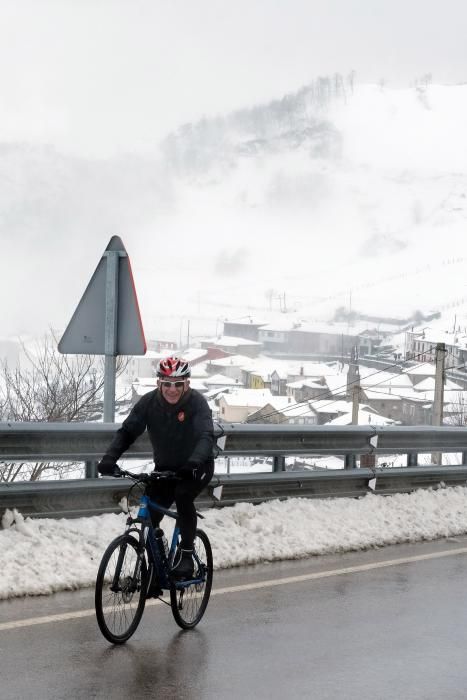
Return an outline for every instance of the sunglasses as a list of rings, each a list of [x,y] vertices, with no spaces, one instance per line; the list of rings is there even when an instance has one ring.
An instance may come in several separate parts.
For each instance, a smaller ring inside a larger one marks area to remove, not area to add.
[[[162,387],[167,389],[171,387],[175,387],[177,389],[184,387],[185,383],[185,381],[160,381],[161,387]]]

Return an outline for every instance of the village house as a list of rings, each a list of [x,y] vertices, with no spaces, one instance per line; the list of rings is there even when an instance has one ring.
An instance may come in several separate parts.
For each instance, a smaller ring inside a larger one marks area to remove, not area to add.
[[[247,367],[251,365],[252,359],[244,355],[240,355],[227,355],[221,358],[210,360],[206,365],[206,369],[209,374],[221,374],[229,377],[241,383],[243,381],[242,374],[242,368]]]
[[[435,362],[435,357],[436,345],[439,343],[444,343],[447,351],[446,359],[448,362],[449,366],[459,366],[464,365],[467,361],[467,333],[458,331],[456,332],[443,331],[432,328],[424,328],[422,329],[416,329],[406,332],[406,359],[412,359],[422,362]]]
[[[295,402],[301,402],[314,399],[323,398],[330,393],[329,392],[324,377],[317,379],[304,379],[286,383],[286,395],[293,398]]]
[[[393,425],[395,421],[385,416],[380,415],[368,407],[360,407],[357,416],[357,424],[360,425]],[[332,426],[343,426],[352,425],[352,420],[353,414],[351,410],[350,412],[341,415],[331,420],[328,424]]]
[[[219,351],[224,354],[219,354],[218,357],[225,356],[229,354],[243,354],[249,357],[257,357],[261,350],[262,346],[259,342],[244,338],[224,335],[219,337],[203,340],[201,342],[201,347],[207,349]]]
[[[258,332],[260,327],[266,325],[267,321],[255,321],[251,316],[247,316],[232,320],[225,319],[223,325],[223,333],[228,336],[238,337],[255,341],[259,341]]]
[[[250,414],[261,408],[272,399],[272,395],[269,389],[262,390],[248,389],[240,389],[227,393],[223,393],[215,400],[219,408],[219,419],[224,422],[245,422]]]
[[[242,386],[239,381],[228,376],[221,374],[216,374],[214,375],[208,375],[203,381],[208,391],[215,389],[225,388],[240,387]]]
[[[347,322],[337,322],[325,323],[311,322],[289,315],[282,315],[273,321],[260,323],[249,317],[232,321],[224,320],[224,333],[227,335],[253,339],[260,342],[264,352],[268,354],[305,356],[310,355],[320,355],[324,357],[345,357],[349,355],[352,348],[357,347],[360,355],[373,354],[384,338],[391,334],[388,329],[383,329],[381,323],[374,323],[367,321],[356,321],[351,324]]]
[[[266,404],[259,410],[249,415],[247,421],[249,423],[266,423],[279,424],[302,425],[316,425],[318,421],[317,415],[313,408],[307,404],[296,405],[291,397],[278,396],[274,396],[272,400]]]

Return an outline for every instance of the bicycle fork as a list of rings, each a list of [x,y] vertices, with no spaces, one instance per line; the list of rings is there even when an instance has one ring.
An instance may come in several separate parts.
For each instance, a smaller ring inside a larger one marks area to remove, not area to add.
[[[122,580],[121,577],[123,564],[128,546],[127,542],[123,542],[120,547],[114,574],[110,587],[110,590],[115,593],[121,591],[125,593],[133,594],[137,590],[138,582],[140,580],[142,563],[144,556],[144,544],[142,547],[140,540],[135,565],[133,572]]]

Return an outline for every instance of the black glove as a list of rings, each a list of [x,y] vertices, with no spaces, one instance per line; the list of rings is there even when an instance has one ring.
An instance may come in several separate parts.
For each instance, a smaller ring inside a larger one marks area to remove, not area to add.
[[[178,469],[176,473],[181,479],[189,481],[195,481],[197,477],[198,465],[193,463],[189,463],[184,465]]]
[[[98,472],[102,475],[111,476],[120,476],[120,469],[116,463],[114,458],[108,455],[104,455],[104,456],[98,464],[97,467]]]

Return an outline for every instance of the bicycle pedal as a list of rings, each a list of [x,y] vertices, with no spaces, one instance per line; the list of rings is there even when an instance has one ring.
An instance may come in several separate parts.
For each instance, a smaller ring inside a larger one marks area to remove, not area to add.
[[[151,588],[147,591],[146,598],[157,598],[163,595],[164,592],[163,589],[158,586],[153,586],[155,587],[149,587]]]

